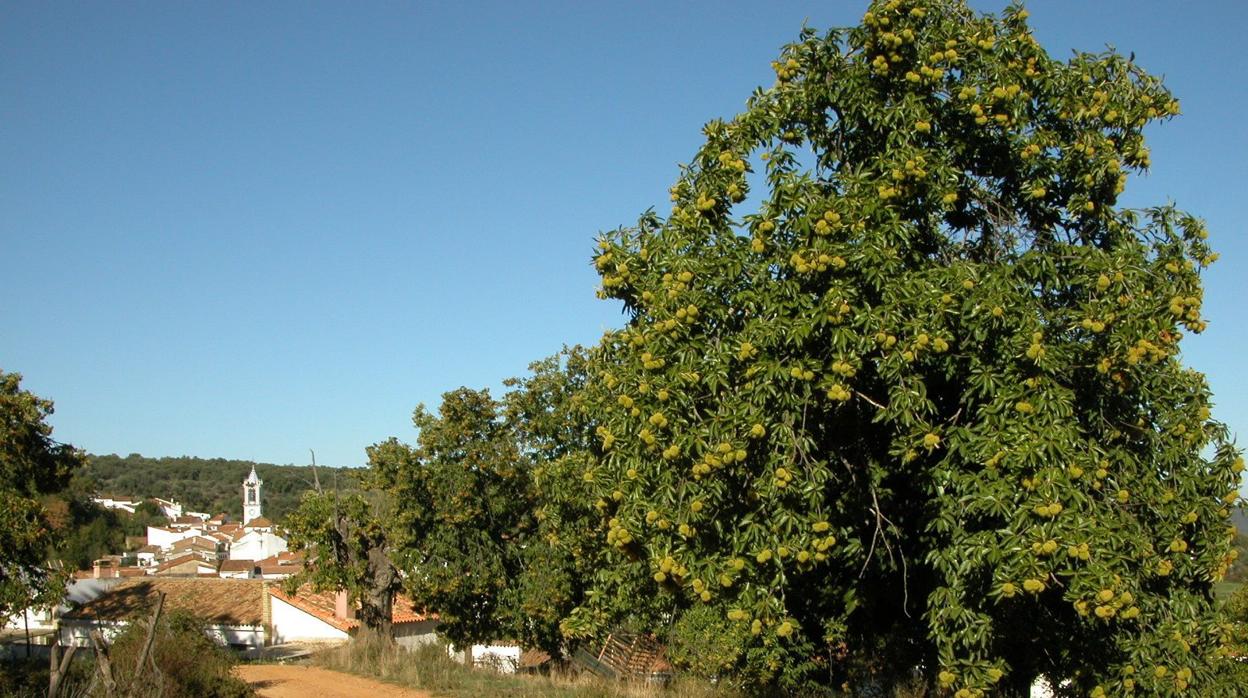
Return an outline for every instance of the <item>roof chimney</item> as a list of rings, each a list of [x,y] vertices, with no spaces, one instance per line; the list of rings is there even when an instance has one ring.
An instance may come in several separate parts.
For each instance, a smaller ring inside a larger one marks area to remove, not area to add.
[[[111,560],[105,559],[93,560],[93,577],[97,579],[108,578],[120,577],[119,571],[113,564]]]
[[[335,617],[341,620],[346,620],[353,619],[355,615],[353,606],[350,602],[349,595],[346,590],[339,590],[335,597],[335,606],[334,613]]]

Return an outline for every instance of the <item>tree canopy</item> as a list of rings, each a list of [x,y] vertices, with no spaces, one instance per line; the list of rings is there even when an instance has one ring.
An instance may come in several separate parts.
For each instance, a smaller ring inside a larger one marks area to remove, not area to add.
[[[58,531],[51,521],[43,502],[47,497],[64,489],[75,471],[82,465],[82,455],[70,445],[59,443],[52,438],[52,427],[45,421],[53,411],[52,403],[22,389],[20,374],[0,372],[0,617],[6,617],[27,607],[59,601],[64,587],[65,570],[54,568],[48,561],[49,552],[59,541]]]
[[[1230,515],[1244,461],[1212,414],[1208,384],[1180,361],[1182,338],[1203,331],[1201,272],[1216,259],[1201,220],[1170,205],[1132,211],[1118,204],[1131,175],[1148,169],[1144,127],[1179,114],[1179,104],[1158,79],[1114,51],[1055,60],[1035,41],[1021,5],[997,15],[976,13],[959,0],[877,0],[855,28],[803,32],[775,61],[776,84],[753,94],[743,114],[706,124],[705,143],[671,189],[672,211],[601,236],[593,261],[602,278],[601,297],[623,302],[628,322],[588,352],[574,351],[540,362],[501,399],[467,388],[446,393],[437,413],[417,408],[415,446],[393,439],[374,445],[351,518],[379,536],[404,588],[443,616],[445,633],[458,643],[507,637],[554,650],[622,627],[662,635],[681,668],[763,691],[841,686],[880,693],[917,677],[958,698],[1023,693],[1042,676],[1063,696],[1233,694],[1228,659],[1241,629],[1222,620],[1212,589],[1236,561]],[[320,535],[317,558],[342,562],[333,535]]]
[[[294,547],[308,550],[314,562],[295,584],[307,579],[319,588],[342,588],[363,601],[403,588],[416,602],[440,614],[439,632],[458,645],[509,638],[559,654],[566,647],[559,623],[583,599],[584,581],[594,571],[583,552],[592,547],[594,515],[583,490],[539,489],[541,483],[565,483],[564,474],[587,455],[584,422],[572,405],[584,380],[584,352],[571,350],[534,364],[532,376],[507,382],[514,389],[500,402],[487,391],[462,388],[445,393],[436,413],[418,405],[412,420],[418,431],[414,446],[393,437],[368,448],[369,463],[349,492],[310,492],[289,519]],[[380,583],[374,570],[389,569]]]
[[[301,572],[287,579],[285,585],[288,592],[295,593],[302,584],[309,583],[316,591],[345,591],[360,608],[359,619],[366,632],[388,639],[392,637],[392,623],[394,596],[401,587],[401,579],[393,561],[394,549],[391,540],[391,507],[373,492],[326,490],[318,489],[306,491],[298,508],[288,516],[286,528],[291,549],[304,551],[311,563]]]
[[[1019,5],[998,16],[976,13],[957,0],[874,1],[857,28],[804,33],[775,61],[776,84],[753,95],[743,114],[705,126],[705,143],[671,189],[673,209],[601,237],[595,260],[605,297],[624,302],[628,326],[607,334],[593,356],[586,402],[597,423],[596,459],[581,474],[596,492],[608,562],[594,589],[625,588],[630,593],[595,593],[565,624],[572,633],[589,633],[646,608],[636,600],[662,592],[669,606],[649,619],[656,628],[688,618],[706,634],[710,607],[723,632],[747,638],[723,663],[754,684],[859,681],[882,666],[925,667],[932,681],[961,698],[1026,686],[1039,675],[1065,682],[1072,695],[1211,691],[1226,638],[1211,591],[1232,561],[1227,506],[1235,500],[1242,462],[1211,414],[1207,382],[1179,360],[1182,336],[1202,331],[1200,272],[1215,259],[1202,221],[1169,205],[1130,211],[1117,204],[1131,174],[1149,167],[1144,126],[1179,114],[1179,104],[1158,79],[1115,51],[1055,60],[1036,42]]]

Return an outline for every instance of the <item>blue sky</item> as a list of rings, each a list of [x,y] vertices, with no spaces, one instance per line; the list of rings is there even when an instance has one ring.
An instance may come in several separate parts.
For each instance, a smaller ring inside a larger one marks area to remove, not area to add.
[[[493,387],[566,343],[589,343],[621,321],[618,305],[596,300],[589,257],[595,232],[631,223],[650,205],[666,211],[666,190],[698,145],[703,122],[739,112],[753,87],[773,82],[769,62],[806,22],[819,29],[856,23],[866,2],[425,3],[3,3],[0,20],[0,368],[25,374],[24,387],[56,401],[56,437],[94,452],[241,458],[305,464],[311,447],[323,464],[362,465],[365,446],[393,435],[411,439],[410,410],[460,385]],[[1184,341],[1185,360],[1208,375],[1216,398],[1215,416],[1248,437],[1248,383],[1239,364],[1248,339],[1248,242],[1242,232],[1248,153],[1244,2],[1045,0],[1030,7],[1037,35],[1054,56],[1113,44],[1166,81],[1183,102],[1184,117],[1150,131],[1154,172],[1129,184],[1127,203],[1146,206],[1171,200],[1206,218],[1222,259],[1206,277],[1207,334]],[[976,7],[998,11],[1005,3],[982,1]]]

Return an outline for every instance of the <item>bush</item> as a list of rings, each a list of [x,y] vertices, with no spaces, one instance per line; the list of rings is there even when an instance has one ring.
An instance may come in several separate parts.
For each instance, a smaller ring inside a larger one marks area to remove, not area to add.
[[[709,606],[695,607],[680,617],[674,626],[669,637],[668,656],[674,666],[700,677],[714,679],[731,671],[741,658],[748,641],[748,628],[739,623],[729,621]]]
[[[110,652],[114,674],[119,686],[133,685],[128,695],[134,696],[149,695],[167,698],[243,698],[255,695],[251,688],[231,672],[236,660],[232,653],[214,643],[207,635],[205,621],[187,612],[173,611],[161,616],[151,655],[159,674],[154,674],[148,664],[138,682],[134,679],[135,666],[146,638],[148,624],[140,620],[131,623],[113,642]]]

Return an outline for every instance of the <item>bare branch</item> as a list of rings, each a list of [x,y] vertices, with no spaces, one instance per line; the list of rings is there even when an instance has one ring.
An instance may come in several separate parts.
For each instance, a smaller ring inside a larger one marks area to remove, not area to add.
[[[313,449],[309,449],[311,454],[311,466],[313,474],[314,486],[318,494],[322,493],[322,489],[319,480],[319,476],[315,457],[315,453]]]

